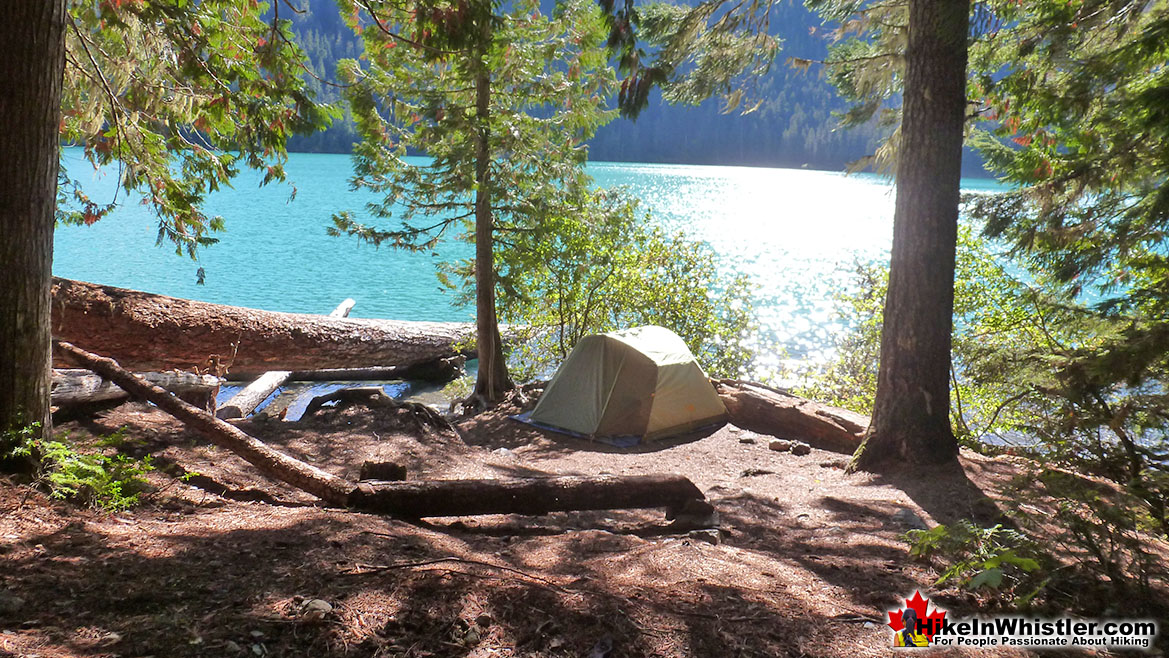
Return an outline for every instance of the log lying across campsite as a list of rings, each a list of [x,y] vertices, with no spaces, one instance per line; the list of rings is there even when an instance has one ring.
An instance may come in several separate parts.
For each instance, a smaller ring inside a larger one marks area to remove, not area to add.
[[[376,485],[363,484],[350,498],[352,507],[408,518],[494,514],[513,514],[541,515],[556,511],[599,510],[633,508],[680,507],[689,500],[701,500],[705,497],[692,482],[682,475],[664,475],[626,476],[606,475],[484,480],[430,480],[387,482]]]
[[[113,358],[130,370],[161,371],[175,369],[254,376],[273,370],[316,370],[324,368],[358,368],[370,366],[405,366],[426,363],[457,354],[456,345],[473,338],[473,324],[461,323],[333,318],[321,315],[282,313],[205,303],[65,279],[53,279],[52,320],[53,337]]]
[[[820,449],[849,454],[855,452],[869,423],[869,417],[844,409],[826,405],[759,384],[734,380],[718,380],[715,386],[728,412],[729,421],[738,427],[779,437],[800,440]]]
[[[65,408],[128,399],[131,395],[114,383],[88,370],[82,369],[55,369],[52,374],[51,403],[54,407]],[[212,375],[198,375],[186,372],[173,371],[137,373],[146,381],[175,394],[180,398],[202,408],[208,408],[210,401],[214,399],[222,380]]]
[[[213,415],[188,404],[120,367],[114,360],[93,354],[62,341],[55,341],[56,352],[113,381],[136,397],[152,402],[216,444],[233,452],[255,466],[263,474],[296,487],[334,505],[412,519],[435,516],[456,516],[498,513],[541,514],[554,511],[665,507],[677,511],[705,498],[699,489],[685,477],[677,475],[623,476],[568,476],[541,478],[483,480],[439,480],[404,482],[353,483],[283,453]]]

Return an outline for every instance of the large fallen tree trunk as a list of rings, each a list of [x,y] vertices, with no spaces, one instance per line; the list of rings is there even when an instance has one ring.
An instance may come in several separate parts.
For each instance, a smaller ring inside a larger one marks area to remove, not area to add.
[[[759,384],[734,380],[718,380],[715,386],[727,409],[730,422],[738,427],[779,437],[800,440],[820,449],[849,454],[855,452],[869,423],[869,417],[851,411],[826,405]]]
[[[53,287],[52,322],[54,337],[95,352],[112,356],[125,367],[135,370],[197,370],[221,375],[229,370],[254,377],[271,370],[304,370],[421,364],[457,354],[456,345],[474,335],[472,324],[336,318],[319,315],[283,313],[204,303],[55,277]]]
[[[131,395],[112,382],[88,370],[82,369],[54,369],[51,384],[51,403],[54,407],[63,408],[129,399]],[[217,392],[222,380],[212,375],[198,375],[186,372],[171,371],[138,373],[139,377],[176,395],[180,398],[207,410]]]
[[[538,514],[554,511],[662,507],[673,513],[693,507],[705,497],[687,478],[678,475],[562,477],[489,480],[444,480],[355,484],[277,451],[239,429],[174,397],[161,388],[150,384],[121,367],[113,360],[93,354],[62,341],[55,341],[56,348],[67,357],[113,381],[133,395],[149,401],[202,434],[214,443],[234,452],[268,476],[303,490],[331,504],[407,518],[505,513]]]

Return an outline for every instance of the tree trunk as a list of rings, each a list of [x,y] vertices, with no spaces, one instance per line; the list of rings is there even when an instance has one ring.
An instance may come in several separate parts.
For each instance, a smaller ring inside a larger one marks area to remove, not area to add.
[[[60,109],[64,59],[65,0],[14,0],[7,2],[0,31],[0,229],[0,379],[0,454],[8,454],[7,431],[39,423],[41,436],[47,436],[51,429],[50,402],[50,287],[57,186]],[[27,462],[13,465],[23,470],[32,465]]]
[[[782,438],[801,440],[816,448],[848,454],[856,452],[870,419],[862,414],[826,405],[757,384],[733,380],[719,380],[715,386],[727,410],[729,422],[741,428]]]
[[[478,64],[478,72],[475,79],[477,124],[475,217],[477,341],[479,359],[477,381],[472,397],[478,401],[489,404],[497,402],[511,385],[504,360],[495,306],[495,277],[493,255],[493,221],[490,190],[490,125],[490,77],[481,55]]]
[[[59,369],[53,371],[51,398],[53,406],[62,408],[101,402],[129,399],[130,395],[114,383],[88,370],[78,369]],[[197,375],[185,372],[148,372],[136,374],[149,383],[160,387],[201,408],[210,408],[222,380],[210,375]]]
[[[569,476],[527,479],[477,480],[449,480],[355,484],[277,451],[233,426],[174,397],[159,387],[153,386],[122,368],[113,360],[89,353],[65,342],[57,341],[57,348],[71,359],[111,380],[137,397],[148,400],[205,436],[214,443],[233,452],[255,466],[263,474],[296,487],[334,505],[414,519],[431,516],[456,516],[500,513],[541,514],[553,511],[666,507],[669,514],[695,507],[709,508],[701,491],[685,477],[677,475],[619,476]]]
[[[633,508],[682,508],[688,501],[703,500],[704,496],[692,482],[680,475],[660,475],[628,476],[601,475],[491,480],[444,480],[387,482],[374,485],[362,483],[352,496],[352,507],[408,518],[494,514],[516,514],[539,515],[557,511],[594,510]]]
[[[949,420],[949,377],[961,156],[966,103],[966,73],[969,0],[911,0],[906,74],[890,274],[884,313],[878,383],[872,422],[850,468],[873,471],[892,461],[931,465],[956,459],[957,445]]]
[[[462,323],[422,322],[337,318],[318,315],[283,313],[204,303],[59,278],[53,284],[53,335],[87,349],[114,357],[127,368],[135,370],[197,369],[221,375],[229,370],[236,376],[254,377],[271,370],[301,370],[421,364],[457,354],[454,345],[470,336],[470,326]]]

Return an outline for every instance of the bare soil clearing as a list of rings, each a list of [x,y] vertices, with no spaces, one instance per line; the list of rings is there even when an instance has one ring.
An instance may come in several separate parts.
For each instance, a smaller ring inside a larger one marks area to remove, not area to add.
[[[997,516],[995,498],[1024,470],[1016,460],[963,454],[961,472],[881,476],[843,474],[846,456],[814,449],[804,457],[768,449],[771,437],[732,427],[628,449],[552,434],[508,420],[509,405],[459,422],[460,437],[419,427],[410,416],[393,410],[327,409],[304,422],[245,422],[240,426],[274,447],[354,481],[363,461],[394,461],[407,467],[410,479],[665,473],[682,473],[701,488],[720,513],[724,532],[718,545],[670,528],[659,510],[557,513],[541,517],[497,516],[431,519],[420,524],[319,506],[305,493],[258,477],[250,465],[204,441],[152,406],[130,403],[90,421],[63,426],[75,440],[128,427],[126,451],[153,455],[161,468],[192,474],[184,483],[160,472],[150,476],[157,489],[142,507],[121,514],[102,514],[52,500],[24,485],[0,484],[0,652],[18,656],[564,656],[607,658],[650,656],[886,656],[892,651],[885,613],[916,590],[959,615],[977,611],[972,596],[929,588],[937,573],[910,558],[902,535],[917,517],[931,524]],[[1002,649],[977,655],[1028,655]]]

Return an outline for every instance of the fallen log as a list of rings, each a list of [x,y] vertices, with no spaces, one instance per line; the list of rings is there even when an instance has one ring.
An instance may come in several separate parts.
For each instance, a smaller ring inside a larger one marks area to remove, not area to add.
[[[595,510],[656,507],[681,508],[689,500],[703,500],[703,494],[684,476],[671,474],[636,476],[558,476],[554,477],[494,480],[432,480],[388,482],[375,485],[361,484],[351,497],[352,506],[369,511],[387,513],[406,518],[499,514],[541,515],[557,511]]]
[[[271,394],[290,379],[293,371],[285,370],[273,370],[265,373],[238,392],[216,410],[216,416],[222,419],[243,418],[248,416]],[[347,317],[356,302],[352,299],[346,299],[330,313],[328,317]]]
[[[466,357],[462,354],[406,366],[389,366],[354,368],[344,368],[292,371],[288,381],[358,381],[419,380],[442,383],[456,379],[465,372]],[[253,378],[246,373],[242,373],[232,370],[224,376],[229,381],[249,381]]]
[[[745,429],[782,438],[799,439],[816,448],[847,454],[853,454],[859,445],[870,420],[862,414],[816,402],[759,384],[735,380],[723,379],[715,382],[715,386],[728,412],[729,422]]]
[[[51,404],[59,409],[130,399],[131,395],[112,382],[88,370],[82,369],[54,369],[51,384]],[[139,377],[172,393],[184,400],[204,409],[212,408],[214,399],[222,380],[212,375],[197,375],[192,373],[172,371],[138,373]]]
[[[235,453],[256,467],[261,473],[307,492],[330,504],[413,519],[434,516],[455,516],[500,513],[541,514],[556,511],[664,507],[672,514],[693,507],[705,498],[694,484],[681,475],[613,476],[567,476],[543,478],[487,480],[446,480],[355,484],[280,452],[224,421],[176,398],[161,388],[150,384],[121,367],[113,360],[90,353],[58,339],[53,344],[60,353],[114,382],[133,395],[149,401],[205,436],[214,443]]]
[[[161,371],[170,369],[195,370],[221,375],[230,370],[255,376],[271,370],[306,370],[419,364],[457,354],[456,344],[470,344],[475,327],[466,323],[331,318],[318,315],[283,313],[205,303],[55,277],[52,292],[53,337],[117,359],[122,366],[135,370]]]

